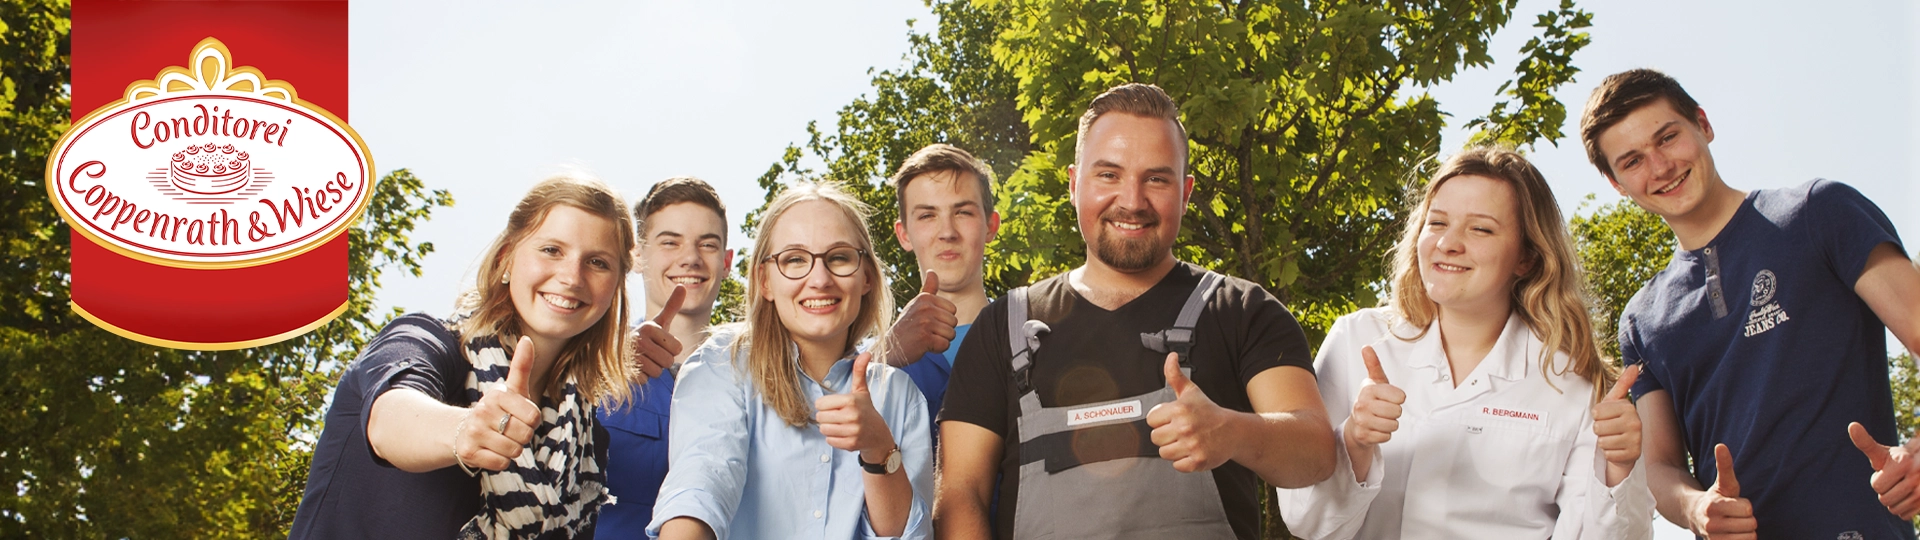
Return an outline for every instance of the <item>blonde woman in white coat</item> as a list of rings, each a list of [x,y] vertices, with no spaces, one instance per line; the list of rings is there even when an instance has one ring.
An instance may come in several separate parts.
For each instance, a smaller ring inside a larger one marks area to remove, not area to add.
[[[1395,253],[1388,305],[1352,313],[1335,322],[1314,363],[1319,387],[1339,439],[1335,476],[1308,488],[1278,490],[1283,517],[1294,534],[1311,539],[1382,538],[1649,539],[1653,501],[1640,466],[1639,419],[1625,393],[1640,368],[1627,368],[1621,381],[1598,353],[1591,330],[1580,272],[1557,206],[1541,174],[1520,155],[1505,149],[1473,148],[1446,161],[1415,204]]]

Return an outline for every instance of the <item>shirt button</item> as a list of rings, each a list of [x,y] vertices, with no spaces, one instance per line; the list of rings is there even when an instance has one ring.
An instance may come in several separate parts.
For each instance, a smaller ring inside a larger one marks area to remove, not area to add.
[[[821,511],[817,510],[813,512],[813,516],[815,519],[819,519],[823,517],[823,513]]]
[[[830,454],[824,453],[820,456],[820,460],[823,464],[830,461]]]

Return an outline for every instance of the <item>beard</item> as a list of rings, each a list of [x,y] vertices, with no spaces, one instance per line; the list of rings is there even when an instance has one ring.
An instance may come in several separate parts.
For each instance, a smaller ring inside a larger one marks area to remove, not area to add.
[[[1161,261],[1170,251],[1171,245],[1158,236],[1152,235],[1136,239],[1123,239],[1109,235],[1108,229],[1101,223],[1095,236],[1094,255],[1107,265],[1123,272],[1139,271],[1149,269]],[[1101,221],[1131,221],[1152,229],[1160,225],[1159,217],[1150,211],[1125,212],[1116,209],[1105,212],[1101,215]]]

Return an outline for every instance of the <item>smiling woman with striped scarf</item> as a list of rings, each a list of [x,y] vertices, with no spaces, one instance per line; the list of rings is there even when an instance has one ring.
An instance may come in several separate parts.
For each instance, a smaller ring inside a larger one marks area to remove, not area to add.
[[[476,287],[462,296],[453,322],[415,313],[396,319],[371,341],[342,377],[313,457],[307,488],[291,533],[292,538],[567,538],[591,533],[600,506],[606,504],[604,435],[592,407],[623,404],[629,397],[624,280],[634,239],[625,205],[617,194],[598,181],[559,177],[537,184],[517,205],[480,266]]]

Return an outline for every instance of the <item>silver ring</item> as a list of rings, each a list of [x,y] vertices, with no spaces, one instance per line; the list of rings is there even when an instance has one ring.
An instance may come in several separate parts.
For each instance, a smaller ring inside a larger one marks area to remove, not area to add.
[[[504,434],[511,416],[507,415],[503,415],[494,427],[497,433]]]

